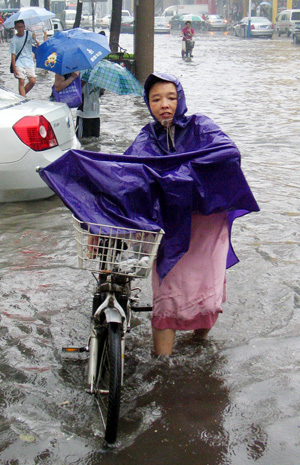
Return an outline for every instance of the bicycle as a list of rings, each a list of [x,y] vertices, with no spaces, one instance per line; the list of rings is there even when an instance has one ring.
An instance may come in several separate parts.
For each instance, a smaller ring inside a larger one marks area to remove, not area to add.
[[[90,334],[87,346],[78,348],[70,347],[62,348],[66,352],[89,352],[88,371],[88,387],[87,392],[95,397],[99,408],[100,415],[105,431],[104,444],[105,448],[113,446],[117,437],[119,416],[121,400],[121,390],[124,380],[125,338],[130,329],[131,311],[148,311],[153,308],[149,307],[137,307],[138,295],[132,295],[132,291],[141,291],[140,288],[131,289],[132,281],[136,278],[146,278],[149,274],[164,232],[155,232],[83,222],[73,216],[79,268],[91,271],[96,280],[96,288],[94,292],[93,299]]]
[[[185,56],[185,60],[187,61],[191,61],[192,54],[193,48],[193,41],[190,39],[186,39],[186,43]]]

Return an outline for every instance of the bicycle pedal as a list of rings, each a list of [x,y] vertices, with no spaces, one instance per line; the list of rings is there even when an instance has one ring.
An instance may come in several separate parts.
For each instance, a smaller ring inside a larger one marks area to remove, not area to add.
[[[62,350],[62,352],[74,353],[75,352],[89,352],[89,348],[87,347],[63,347]]]

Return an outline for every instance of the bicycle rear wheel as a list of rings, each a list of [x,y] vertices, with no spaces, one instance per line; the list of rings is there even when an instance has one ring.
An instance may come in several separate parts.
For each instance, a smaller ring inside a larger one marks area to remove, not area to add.
[[[107,327],[102,330],[99,339],[99,360],[96,378],[95,394],[98,401],[103,424],[105,429],[105,440],[107,444],[112,444],[116,441],[118,426],[121,395],[121,336],[120,325],[117,323],[108,323]]]

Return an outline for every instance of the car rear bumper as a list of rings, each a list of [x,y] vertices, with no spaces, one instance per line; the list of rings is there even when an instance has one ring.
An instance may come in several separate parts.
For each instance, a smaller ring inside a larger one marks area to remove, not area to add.
[[[212,30],[223,30],[227,29],[227,25],[219,25],[212,24],[208,25],[209,29]]]
[[[274,31],[272,30],[260,30],[254,31],[256,30],[251,30],[251,36],[256,37],[272,37],[274,33]]]
[[[44,167],[57,159],[65,153],[58,146],[57,149],[49,151],[49,157],[47,157],[47,152],[30,152],[20,160],[16,162],[0,164],[1,183],[0,188],[0,203],[36,200],[45,199],[50,197],[55,194],[48,187],[40,177],[36,171],[36,166]],[[76,149],[80,148],[80,144],[74,135],[71,148]]]

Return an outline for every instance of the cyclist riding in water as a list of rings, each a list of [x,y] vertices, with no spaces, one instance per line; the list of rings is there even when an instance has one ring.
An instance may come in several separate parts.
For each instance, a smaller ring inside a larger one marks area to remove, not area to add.
[[[194,46],[194,30],[191,26],[191,22],[190,21],[186,21],[185,23],[185,27],[181,30],[181,36],[183,37],[182,42],[182,58],[183,58],[188,55],[188,51],[190,51],[190,57],[194,56],[192,54]]]

